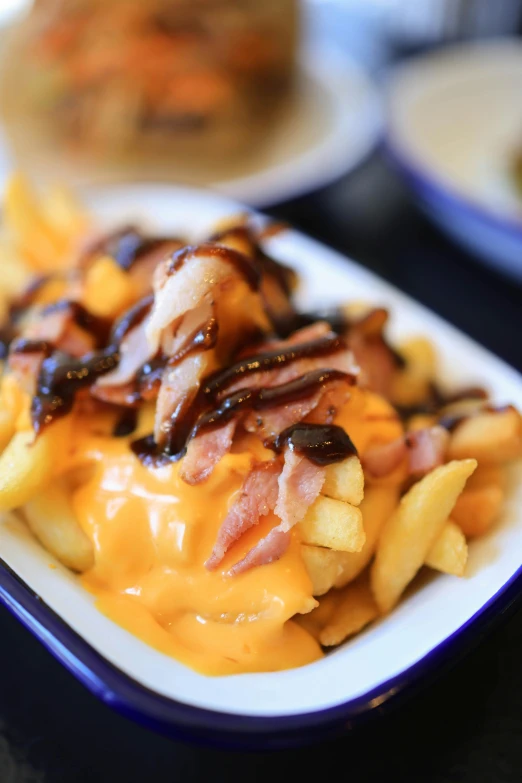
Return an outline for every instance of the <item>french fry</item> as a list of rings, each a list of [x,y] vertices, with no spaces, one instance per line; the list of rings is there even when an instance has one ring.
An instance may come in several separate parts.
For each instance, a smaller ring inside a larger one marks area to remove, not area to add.
[[[337,553],[343,557],[340,563],[341,570],[333,585],[338,588],[342,587],[357,577],[369,563],[374,553],[380,533],[397,506],[399,498],[399,491],[397,486],[382,486],[374,485],[366,488],[365,495],[360,507],[366,539],[362,548],[359,552]]]
[[[43,272],[51,271],[63,265],[63,257],[67,244],[67,239],[47,222],[38,203],[27,182],[22,176],[16,175],[11,178],[7,184],[4,204],[6,223],[7,227],[24,258],[32,269]]]
[[[402,499],[398,507],[383,529],[377,547],[376,556],[371,572],[372,589],[379,609],[383,612],[387,612],[396,604],[405,588],[426,560],[427,555],[440,533],[469,477],[477,466],[476,460],[471,459],[460,461],[453,461],[432,471],[410,489]]]
[[[364,495],[364,476],[361,463],[358,457],[354,455],[341,462],[330,464],[325,471],[325,480],[321,492],[324,496],[349,503],[355,506],[360,505]]]
[[[54,423],[36,438],[32,430],[26,430],[15,433],[0,457],[0,511],[12,510],[23,505],[33,498],[52,478],[56,470],[57,456],[63,452],[63,443],[69,430],[70,422],[66,418]]]
[[[30,272],[24,264],[12,242],[9,242],[5,237],[0,242],[0,266],[1,270],[0,281],[0,290],[5,297],[12,297],[19,293],[28,283],[30,279]]]
[[[489,484],[482,487],[467,489],[459,496],[452,513],[452,517],[461,529],[465,536],[472,537],[483,535],[499,517],[504,501],[504,490],[496,484]]]
[[[55,480],[52,484],[43,489],[31,500],[22,507],[23,514],[32,532],[42,545],[58,559],[65,566],[79,572],[86,571],[94,565],[94,553],[92,543],[80,526],[74,514],[70,500],[69,493],[63,481]]]
[[[92,263],[85,275],[83,298],[83,303],[92,314],[102,317],[116,317],[124,310],[131,305],[136,295],[134,280],[109,256],[102,256]]]
[[[296,622],[315,638],[318,641],[321,632],[333,616],[336,608],[336,595],[337,591],[330,591],[329,593],[321,597],[318,603],[319,605],[311,611],[305,614],[299,614],[294,617],[294,622]]]
[[[15,432],[15,425],[16,421],[10,411],[6,409],[0,409],[0,453],[3,452],[9,443]]]
[[[50,226],[59,233],[67,237],[72,237],[81,235],[87,229],[88,221],[84,212],[68,190],[59,186],[55,186],[50,190],[42,201],[41,210],[44,218],[49,226]]]
[[[323,547],[306,544],[301,544],[301,553],[305,566],[312,581],[312,595],[316,596],[321,596],[325,594],[334,586],[337,579],[342,572],[343,560],[349,553],[336,551]]]
[[[349,637],[359,632],[379,615],[379,611],[371,590],[368,578],[366,574],[339,591],[335,608],[329,620],[319,634],[319,641],[324,646],[334,646],[340,644]]]
[[[516,458],[522,454],[522,419],[520,413],[511,406],[504,410],[498,411],[484,412],[466,419],[460,423],[452,434],[448,451],[448,459],[476,458],[481,464],[495,464]]]
[[[302,542],[341,551],[356,552],[361,550],[365,541],[365,535],[363,527],[361,511],[356,507],[338,500],[319,496],[308,510],[306,516],[299,524]]]
[[[321,596],[333,587],[340,588],[352,581],[362,572],[373,556],[380,531],[393,512],[397,505],[399,497],[399,491],[397,487],[369,486],[366,491],[364,498],[360,507],[366,539],[362,549],[358,552],[345,552],[307,544],[302,544],[301,551],[304,562],[313,584],[313,596]]]
[[[429,391],[429,384],[435,378],[436,364],[436,353],[432,343],[428,339],[421,337],[415,337],[399,345],[399,351],[406,361],[406,366],[402,369],[395,373],[392,383],[390,397],[395,404],[404,406],[413,405],[425,399]]]
[[[463,576],[465,571],[468,555],[468,549],[465,537],[459,526],[451,520],[448,520],[434,543],[428,553],[425,564],[434,569],[449,574],[457,576]]]

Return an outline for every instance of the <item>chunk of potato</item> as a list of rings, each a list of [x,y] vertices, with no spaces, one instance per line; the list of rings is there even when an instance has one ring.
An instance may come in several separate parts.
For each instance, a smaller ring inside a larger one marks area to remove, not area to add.
[[[92,263],[86,274],[84,284],[83,303],[90,312],[97,316],[112,318],[116,317],[132,304],[136,295],[135,284],[129,274],[118,266],[114,260],[107,256],[102,256]]]
[[[308,510],[306,515],[299,525],[303,543],[312,544],[342,551],[357,552],[361,550],[365,541],[365,535],[363,527],[361,510],[350,504],[330,498],[319,496]]]
[[[495,485],[505,491],[507,483],[505,469],[501,464],[479,464],[476,470],[468,480],[466,484],[466,491],[473,489],[477,489],[486,486]]]
[[[452,517],[466,537],[475,537],[484,534],[499,517],[504,501],[504,490],[496,484],[490,484],[482,487],[467,489],[459,496],[452,513]]]
[[[306,544],[301,544],[301,553],[305,566],[312,581],[312,594],[315,596],[322,596],[331,589],[342,572],[342,568],[343,558],[351,553],[341,552],[323,547]]]
[[[457,576],[463,576],[465,571],[468,555],[468,549],[465,536],[460,528],[455,522],[448,520],[441,532],[430,549],[426,558],[425,564],[434,569],[445,573]]]
[[[434,346],[428,339],[421,337],[414,337],[399,345],[399,351],[406,361],[406,366],[402,369],[395,373],[392,383],[390,397],[395,404],[404,406],[413,405],[423,401],[428,395],[430,382],[434,379],[436,370],[436,354]]]
[[[325,481],[322,488],[321,493],[327,497],[346,502],[356,506],[360,505],[364,495],[364,476],[362,467],[359,458],[354,455],[341,462],[328,465],[325,471]]]
[[[30,501],[23,506],[23,514],[32,532],[45,548],[58,559],[61,563],[75,571],[82,572],[92,567],[94,563],[94,553],[92,543],[79,525],[73,511],[68,491],[63,481],[55,480],[52,484],[43,489]]]
[[[382,612],[389,611],[398,601],[403,591],[426,560],[427,555],[443,528],[467,479],[473,472],[477,465],[476,460],[471,459],[460,461],[453,461],[432,471],[416,484],[405,494],[396,510],[386,524],[380,537],[371,574],[372,589],[378,606]]]
[[[366,488],[364,498],[360,506],[362,514],[364,531],[366,537],[364,545],[359,552],[337,553],[343,557],[340,564],[341,570],[334,583],[334,587],[342,587],[357,577],[368,564],[373,556],[381,530],[389,519],[397,506],[399,499],[399,490],[397,486],[372,485]]]
[[[334,646],[339,644],[349,637],[359,632],[379,615],[379,611],[371,590],[367,576],[365,575],[338,592],[339,594],[336,598],[336,606],[330,618],[319,634],[319,641],[324,646]]]
[[[0,511],[12,510],[25,504],[43,488],[52,478],[56,471],[57,456],[63,453],[64,439],[69,431],[70,423],[67,418],[53,424],[35,439],[33,430],[26,430],[15,433],[0,457]]]
[[[511,406],[501,411],[484,412],[467,419],[460,423],[452,434],[448,451],[448,459],[476,458],[481,464],[494,464],[517,458],[522,454],[522,418],[518,411]]]

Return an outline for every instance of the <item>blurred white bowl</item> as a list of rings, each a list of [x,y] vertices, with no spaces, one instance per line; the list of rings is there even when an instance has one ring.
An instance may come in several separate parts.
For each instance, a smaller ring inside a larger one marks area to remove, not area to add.
[[[522,281],[522,194],[517,192],[510,170],[516,148],[522,148],[522,43],[512,39],[498,39],[490,42],[453,46],[438,52],[413,59],[395,69],[389,81],[388,94],[388,125],[386,135],[386,148],[392,160],[416,194],[427,213],[458,242],[480,258]]]

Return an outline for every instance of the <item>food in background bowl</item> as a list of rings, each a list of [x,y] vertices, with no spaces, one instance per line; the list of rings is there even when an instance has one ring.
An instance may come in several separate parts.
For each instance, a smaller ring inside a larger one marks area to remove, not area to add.
[[[220,0],[209,2],[155,0],[145,3],[128,0],[77,0],[73,2],[39,0],[14,35],[6,56],[3,77],[3,108],[16,143],[28,145],[30,129],[25,126],[29,117],[39,133],[72,152],[131,161],[132,155],[168,155],[175,161],[193,155],[193,166],[227,155],[231,159],[261,144],[291,94],[296,50],[297,0],[269,0],[265,2]]]
[[[353,303],[325,313],[299,313],[293,302],[296,274],[270,257],[263,248],[263,228],[254,217],[233,218],[196,243],[178,236],[153,236],[130,224],[103,234],[62,193],[35,203],[19,179],[8,190],[2,255],[43,273],[16,295],[10,294],[4,327],[5,369],[0,392],[0,508],[21,515],[45,547],[81,577],[107,615],[155,647],[210,675],[290,668],[308,663],[392,609],[422,565],[459,576],[465,572],[468,538],[482,534],[492,525],[504,504],[504,463],[521,455],[522,419],[514,407],[494,408],[481,388],[445,395],[436,382],[436,357],[429,341],[415,337],[394,349],[385,337],[388,314],[384,308]]]

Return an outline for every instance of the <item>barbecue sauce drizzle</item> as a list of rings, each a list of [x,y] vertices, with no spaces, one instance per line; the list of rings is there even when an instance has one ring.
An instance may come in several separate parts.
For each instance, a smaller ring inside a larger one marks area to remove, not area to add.
[[[132,444],[132,449],[145,464],[157,465],[179,460],[185,453],[188,442],[199,433],[219,426],[228,421],[240,411],[249,411],[272,407],[306,398],[331,381],[340,380],[353,384],[354,376],[333,369],[322,369],[309,372],[297,379],[275,387],[249,389],[243,388],[223,398],[215,408],[208,410],[209,405],[235,381],[253,373],[282,367],[303,358],[327,356],[346,347],[343,339],[334,333],[316,340],[250,356],[211,376],[203,384],[195,400],[189,405],[180,405],[171,424],[166,448],[160,449],[150,435]]]
[[[208,406],[234,382],[248,375],[281,367],[303,358],[327,355],[347,347],[339,334],[332,333],[315,341],[251,356],[209,377],[193,404],[182,405],[172,425],[167,449],[161,452],[150,437],[132,444],[133,450],[146,462],[179,459],[185,452],[188,441],[200,433],[219,426],[241,412],[265,409],[305,398],[332,381],[355,382],[353,377],[336,370],[327,369],[315,370],[278,387],[239,390],[221,399],[210,411]],[[97,346],[107,343],[106,347],[76,359],[62,353],[43,341],[18,340],[11,348],[16,353],[41,353],[43,358],[31,409],[34,430],[38,433],[56,418],[70,412],[76,393],[116,367],[120,358],[120,345],[128,331],[145,319],[153,304],[153,295],[144,298],[122,316],[109,332],[109,322],[93,315],[77,302],[62,300],[43,309],[42,316],[68,308],[75,323],[93,335]],[[168,275],[176,272],[191,258],[212,254],[232,265],[254,291],[261,283],[261,268],[276,279],[288,296],[293,282],[293,273],[264,254],[245,227],[233,230],[251,240],[254,250],[254,258],[224,245],[207,243],[196,247],[186,247],[174,253],[167,267]],[[318,464],[328,464],[354,452],[354,446],[341,428],[300,424],[283,432],[275,441],[265,444],[278,451],[286,445],[303,453]],[[125,227],[89,249],[91,254],[107,251],[123,269],[128,270],[139,257],[167,241],[163,238],[147,239],[132,227]],[[217,321],[213,318],[191,335],[168,364],[176,364],[192,352],[211,349],[217,341]],[[161,381],[161,375],[167,363],[166,357],[158,356],[143,367],[136,381],[138,403],[141,387],[151,389]],[[124,418],[116,425],[115,435],[131,434],[134,424],[132,418]],[[219,244],[220,234],[211,239]]]
[[[31,415],[33,427],[37,434],[58,417],[63,416],[72,409],[77,392],[93,384],[98,378],[114,369],[118,365],[120,345],[127,332],[143,320],[152,306],[153,296],[148,296],[141,300],[123,315],[112,328],[106,348],[89,353],[79,358],[72,358],[62,352],[52,350],[52,346],[42,341],[20,340],[14,343],[11,349],[13,353],[43,353],[43,358],[37,381],[37,389],[31,403]],[[94,325],[94,317],[78,304],[77,314],[81,314],[82,324]]]
[[[212,244],[208,242],[195,246],[186,246],[173,254],[167,266],[167,274],[171,275],[183,267],[186,262],[193,258],[208,256],[213,256],[233,266],[238,273],[243,277],[252,290],[258,290],[261,280],[261,273],[255,261],[244,254],[231,248],[217,244]]]
[[[98,239],[87,248],[84,253],[84,261],[88,261],[98,255],[106,254],[113,258],[120,268],[128,272],[136,262],[149,253],[160,249],[163,245],[167,246],[170,242],[177,241],[173,238],[163,237],[148,237],[142,234],[140,230],[134,226],[128,225]]]
[[[321,467],[342,461],[353,455],[358,456],[357,449],[343,428],[336,425],[325,425],[306,423],[298,423],[289,427],[280,433],[274,441],[268,444],[276,453],[280,453],[287,447],[305,457],[313,463]]]

